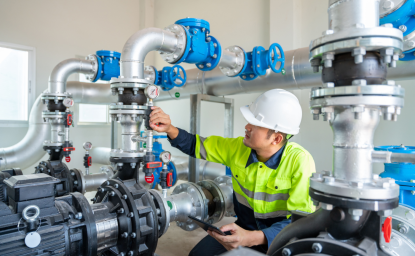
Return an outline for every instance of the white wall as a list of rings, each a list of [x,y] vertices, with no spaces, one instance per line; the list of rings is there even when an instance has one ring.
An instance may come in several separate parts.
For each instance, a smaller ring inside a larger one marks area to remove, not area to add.
[[[87,1],[79,0],[63,1],[41,0],[32,1],[30,0],[18,1],[0,0],[0,41],[36,47],[36,96],[47,88],[49,75],[56,64],[65,59],[73,58],[77,55],[85,56],[101,49],[120,51],[128,37],[139,29],[140,13],[140,1],[134,0],[115,1],[109,0],[91,0]],[[84,152],[81,144],[86,141],[91,141],[94,146],[110,146],[110,126],[86,126],[71,128],[71,135],[76,151],[71,155],[72,161],[68,166],[71,168],[75,167],[83,169],[82,159]],[[28,128],[0,128],[0,147],[7,147],[15,144],[23,138]],[[26,170],[27,173],[33,173],[33,166]]]

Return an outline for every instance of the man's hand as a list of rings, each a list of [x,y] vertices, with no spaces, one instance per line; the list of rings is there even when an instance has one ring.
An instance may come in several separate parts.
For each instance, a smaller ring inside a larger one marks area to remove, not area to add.
[[[232,235],[223,236],[217,233],[211,231],[207,231],[209,235],[213,237],[220,243],[228,250],[236,249],[239,246],[251,247],[256,245],[265,244],[267,243],[266,237],[262,231],[252,231],[246,230],[240,227],[234,223],[225,225],[220,228],[223,232],[230,231]]]
[[[165,113],[164,112],[160,107],[154,106],[151,109],[153,110],[150,115],[150,121],[149,119],[150,126],[152,129],[158,132],[166,132],[170,139],[175,139],[178,135],[179,132],[177,128],[172,125],[171,124],[170,116]]]

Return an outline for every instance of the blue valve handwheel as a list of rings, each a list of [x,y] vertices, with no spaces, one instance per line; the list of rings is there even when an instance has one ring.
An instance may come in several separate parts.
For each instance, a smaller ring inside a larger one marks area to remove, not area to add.
[[[284,67],[285,63],[285,57],[284,52],[281,46],[277,43],[273,43],[270,47],[268,53],[268,57],[267,55],[270,65],[271,69],[276,73],[280,73]],[[279,61],[281,64],[279,69],[275,69]],[[281,56],[278,54],[277,47],[279,51],[281,55]],[[273,57],[274,55],[274,59]]]
[[[174,65],[169,72],[169,77],[171,81],[175,86],[179,87],[183,86],[186,82],[186,78],[187,78],[186,72],[184,68],[178,65]],[[181,76],[180,71],[184,72],[183,73],[183,77]]]

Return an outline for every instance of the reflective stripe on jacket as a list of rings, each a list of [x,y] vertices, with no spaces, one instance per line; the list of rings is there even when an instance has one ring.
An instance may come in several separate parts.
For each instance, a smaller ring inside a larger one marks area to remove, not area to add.
[[[233,180],[233,187],[238,202],[253,210],[256,218],[263,219],[288,216],[290,210],[299,210],[312,213],[315,209],[309,196],[309,178],[315,170],[315,164],[313,159],[309,152],[295,142],[287,142],[280,163],[277,169],[271,169],[261,162],[256,162],[246,166],[251,150],[243,144],[243,137],[235,138],[225,138],[217,136],[211,136],[206,138],[196,135],[196,141],[195,156],[200,159],[223,164],[231,168]]]

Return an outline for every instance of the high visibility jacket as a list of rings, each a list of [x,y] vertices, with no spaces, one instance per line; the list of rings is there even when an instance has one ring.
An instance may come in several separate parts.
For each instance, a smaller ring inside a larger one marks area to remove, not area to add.
[[[308,194],[309,178],[315,170],[313,158],[306,150],[297,144],[289,142],[264,163],[258,161],[255,151],[245,146],[242,137],[233,139],[211,136],[207,138],[191,134],[179,128],[179,134],[174,140],[169,140],[172,146],[193,157],[223,164],[229,166],[232,171],[234,192],[233,197],[234,208],[238,218],[235,223],[245,229],[250,230],[260,230],[264,233],[269,246],[280,231],[292,221],[287,218],[290,210],[299,210],[310,212],[315,211]],[[268,250],[262,247],[264,253]]]
[[[235,138],[224,138],[217,136],[211,136],[206,138],[196,135],[196,140],[195,157],[201,159],[213,162],[221,163],[229,167],[232,171],[233,183],[233,188],[238,202],[254,210],[255,218],[262,219],[273,218],[283,216],[288,216],[290,210],[299,210],[307,212],[312,212],[315,210],[308,192],[309,188],[309,178],[315,170],[315,164],[313,158],[305,149],[296,143],[292,142],[288,142],[282,155],[280,163],[277,169],[271,169],[261,162],[257,162],[247,166],[245,165],[252,150],[243,144],[243,137]]]

